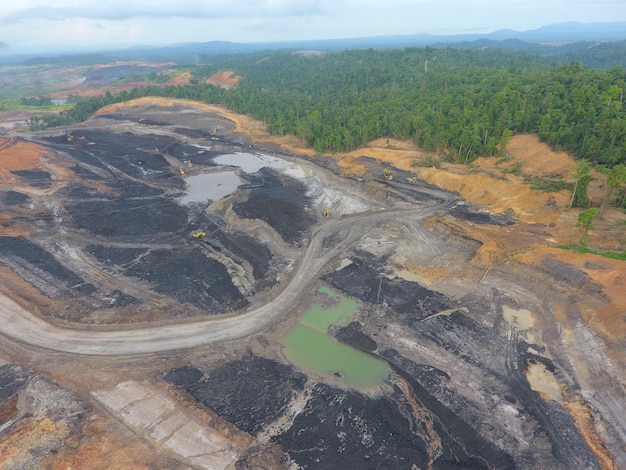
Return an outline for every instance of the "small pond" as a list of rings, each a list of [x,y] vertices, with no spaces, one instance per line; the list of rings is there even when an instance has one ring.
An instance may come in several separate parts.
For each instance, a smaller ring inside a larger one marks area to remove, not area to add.
[[[190,186],[186,191],[186,195],[179,199],[180,204],[201,203],[209,201],[216,201],[235,192],[237,187],[243,183],[234,171],[224,171],[226,172],[207,173],[186,177],[185,182]]]
[[[358,311],[358,305],[351,300],[340,296],[326,287],[321,287],[320,292],[339,299],[339,303],[333,307],[325,308],[319,305],[313,305],[301,317],[297,326],[286,336],[281,340],[286,357],[297,366],[303,369],[322,376],[338,378],[347,386],[362,388],[372,387],[382,384],[387,378],[390,371],[386,363],[378,359],[339,342],[327,334],[328,327],[332,325],[343,326],[348,324]]]
[[[263,154],[239,153],[235,153],[231,154],[225,154],[214,158],[213,162],[220,165],[230,166],[234,166],[239,168],[246,173],[256,173],[262,168],[267,167],[275,169],[284,169],[295,165],[294,164],[286,160],[276,157]]]

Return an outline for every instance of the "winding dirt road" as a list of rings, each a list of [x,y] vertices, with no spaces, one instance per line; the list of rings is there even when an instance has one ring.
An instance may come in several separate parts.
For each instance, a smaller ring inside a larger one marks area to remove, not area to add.
[[[124,356],[153,353],[194,347],[216,342],[240,338],[256,333],[290,311],[307,285],[330,260],[336,259],[343,250],[349,248],[370,227],[396,219],[422,220],[452,205],[458,199],[452,194],[434,189],[422,188],[423,192],[435,197],[440,201],[429,205],[356,214],[339,219],[327,221],[312,233],[309,245],[295,269],[290,281],[276,297],[266,304],[242,314],[224,317],[161,326],[133,328],[113,331],[77,330],[55,326],[26,310],[8,297],[0,295],[0,333],[23,343],[52,350],[77,354],[108,356]]]

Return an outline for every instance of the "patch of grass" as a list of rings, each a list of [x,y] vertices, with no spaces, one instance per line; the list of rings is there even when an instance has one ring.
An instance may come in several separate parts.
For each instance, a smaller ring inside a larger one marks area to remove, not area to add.
[[[574,187],[574,183],[563,181],[563,180],[561,175],[551,175],[545,178],[526,174],[524,177],[524,183],[529,184],[532,189],[547,192],[557,192],[563,190],[573,190]]]
[[[498,158],[495,165],[496,167],[504,163],[507,163],[513,160],[513,158],[511,155],[507,154],[503,156],[499,158]]]
[[[30,105],[26,105],[22,103],[20,99],[0,99],[0,110],[24,110],[26,109],[30,110],[45,111],[59,111],[66,110],[72,108],[75,104],[57,105],[38,106]]]
[[[626,261],[626,252],[619,252],[600,250],[595,250],[587,247],[583,245],[576,244],[560,245],[557,248],[574,251],[585,254],[595,254],[604,257],[612,259]]]
[[[523,164],[523,162],[516,162],[510,166],[506,168],[502,168],[501,171],[503,176],[510,174],[517,176],[521,175],[521,171]]]
[[[437,156],[430,154],[426,158],[422,159],[414,159],[411,163],[411,167],[423,167],[421,168],[431,167],[440,168],[441,164],[440,160]]]

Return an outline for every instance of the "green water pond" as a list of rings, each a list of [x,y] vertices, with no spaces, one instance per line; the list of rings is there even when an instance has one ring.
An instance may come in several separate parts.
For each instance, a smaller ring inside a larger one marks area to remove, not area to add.
[[[319,292],[339,299],[339,303],[333,307],[327,308],[316,304],[311,306],[301,317],[297,326],[286,336],[281,340],[286,357],[294,364],[303,369],[322,376],[338,378],[348,386],[359,387],[371,387],[381,384],[388,377],[389,369],[385,362],[346,345],[338,342],[327,334],[328,327],[332,325],[345,326],[352,320],[358,311],[358,305],[353,301],[339,295],[326,287],[322,287]]]

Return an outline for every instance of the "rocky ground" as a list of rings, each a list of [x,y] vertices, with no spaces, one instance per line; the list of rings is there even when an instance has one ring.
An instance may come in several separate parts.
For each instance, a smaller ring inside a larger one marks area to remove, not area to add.
[[[412,162],[428,157],[406,144],[386,140],[350,155],[320,157],[263,135],[261,124],[208,106],[181,101],[145,99],[101,110],[96,117],[74,128],[7,137],[0,147],[0,292],[41,318],[62,327],[99,330],[124,329],[244,314],[282,292],[319,228],[358,215],[441,203],[431,184],[452,190],[444,209],[425,219],[415,216],[389,218],[337,233],[323,243],[341,254],[325,266],[303,295],[270,326],[248,338],[175,351],[128,357],[99,357],[49,351],[2,337],[0,373],[0,468],[246,468],[557,469],[622,468],[626,434],[624,262],[570,252],[554,247],[580,237],[573,212],[564,210],[568,194],[528,191],[520,175],[502,171],[520,160],[522,172],[538,172],[533,161],[549,159],[552,173],[570,171],[568,156],[551,153],[527,136],[512,139],[507,162],[479,161],[472,167],[416,168]],[[346,387],[341,380],[300,370],[286,359],[279,341],[311,303],[330,302],[317,288],[323,284],[359,302],[359,315],[347,326],[330,328],[338,341],[385,361],[392,372],[382,385],[366,389]],[[242,185],[223,199],[184,204],[187,177],[227,170],[235,171]],[[625,215],[610,210],[589,238],[596,247],[622,247]],[[215,161],[221,155],[239,153],[280,157],[289,165],[246,172]],[[384,168],[392,168],[393,180],[384,178]]]

